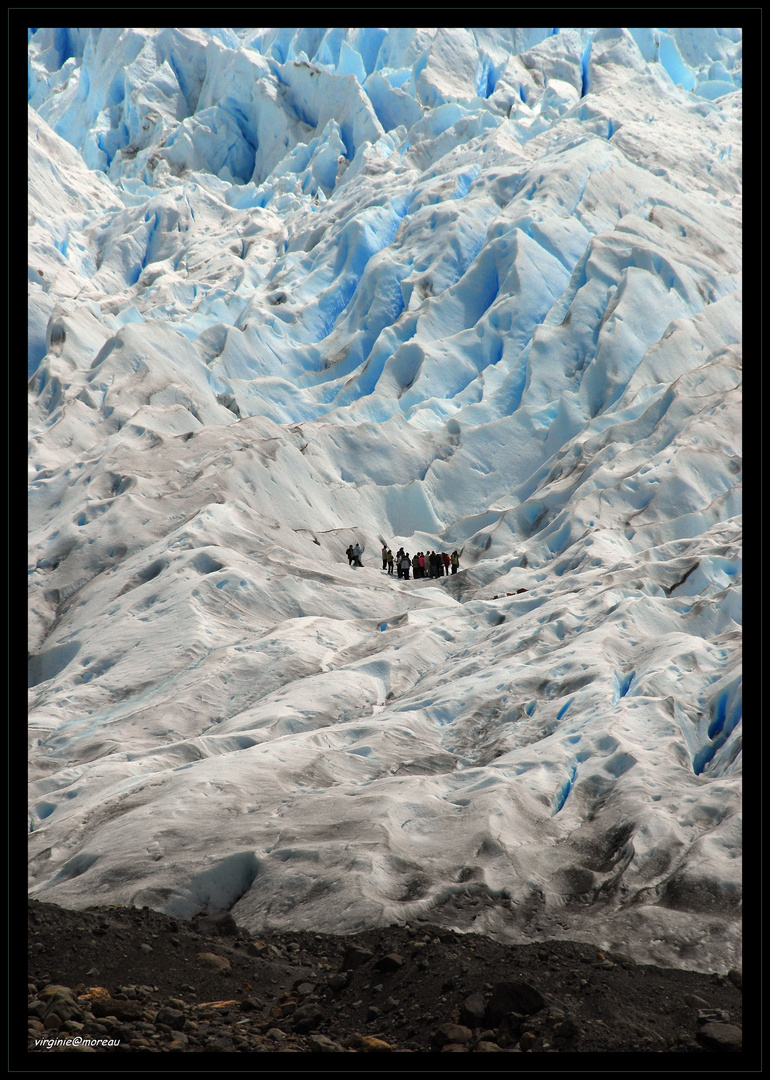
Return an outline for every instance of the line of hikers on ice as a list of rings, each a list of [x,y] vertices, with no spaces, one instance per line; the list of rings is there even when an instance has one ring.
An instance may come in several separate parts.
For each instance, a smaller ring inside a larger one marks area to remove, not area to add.
[[[411,570],[414,578],[434,578],[446,575],[457,573],[460,559],[458,552],[454,550],[451,555],[435,551],[421,552],[411,556],[400,547],[395,557],[390,548],[384,545],[382,549],[382,569],[392,575],[395,567],[399,579],[409,579]],[[349,546],[346,552],[350,566],[362,566],[361,557],[363,550],[358,543]]]

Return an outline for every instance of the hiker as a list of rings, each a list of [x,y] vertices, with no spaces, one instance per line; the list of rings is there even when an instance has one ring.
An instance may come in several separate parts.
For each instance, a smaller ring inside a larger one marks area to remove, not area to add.
[[[449,577],[450,557],[445,551],[442,556],[444,569],[444,574]]]
[[[353,550],[353,557],[355,566],[362,567],[361,557],[363,550],[357,542]]]
[[[425,557],[424,552],[418,552],[419,574],[420,578],[424,578],[425,574]]]
[[[402,577],[407,580],[409,579],[410,559],[408,553],[404,553],[400,561],[399,565]]]
[[[454,550],[451,556],[451,565],[453,574],[457,573],[459,566],[459,556],[457,550]]]
[[[388,550],[387,545],[383,545],[382,552],[382,569],[387,571],[388,557]]]
[[[394,558],[391,549],[388,548],[386,561],[388,574],[393,574]]]
[[[419,558],[417,554],[412,558],[412,563],[413,577],[416,579],[419,575]]]
[[[348,559],[350,565],[352,565],[354,556],[353,552],[353,548],[352,544],[348,546],[346,552]]]

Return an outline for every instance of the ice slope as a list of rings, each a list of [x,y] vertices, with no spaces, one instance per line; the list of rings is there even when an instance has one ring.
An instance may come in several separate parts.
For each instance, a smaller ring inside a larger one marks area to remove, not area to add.
[[[179,914],[226,906],[250,928],[301,927],[346,932],[368,925],[425,921],[517,939],[578,936],[650,961],[708,970],[739,963],[741,876],[741,34],[737,29],[232,28],[29,30],[29,887],[35,896],[76,906],[99,902],[146,904]],[[461,572],[449,578],[401,582],[380,570],[382,546],[461,551]],[[356,538],[365,546],[364,568],[350,569],[343,551]]]

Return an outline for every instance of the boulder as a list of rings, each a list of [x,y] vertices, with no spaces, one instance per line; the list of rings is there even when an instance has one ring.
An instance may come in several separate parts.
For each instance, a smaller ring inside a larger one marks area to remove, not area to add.
[[[543,996],[536,988],[525,982],[517,980],[498,982],[493,988],[492,993],[487,1003],[485,1013],[485,1022],[490,1026],[497,1026],[508,1013],[517,1013],[525,1016],[535,1014],[545,1007],[546,1002]]]

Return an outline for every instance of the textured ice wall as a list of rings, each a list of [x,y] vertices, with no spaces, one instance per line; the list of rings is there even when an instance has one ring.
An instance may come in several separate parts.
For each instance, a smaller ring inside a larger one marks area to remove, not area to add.
[[[30,34],[30,800],[31,888],[66,903],[141,902],[185,912],[206,904],[232,906],[247,924],[354,929],[367,923],[425,919],[512,937],[584,935],[659,961],[706,967],[734,962],[739,950],[741,698],[740,513],[740,33],[728,30],[111,29]],[[462,572],[448,581],[395,583],[379,571],[380,544],[462,550]],[[356,537],[366,546],[364,571],[349,571],[343,549]]]

